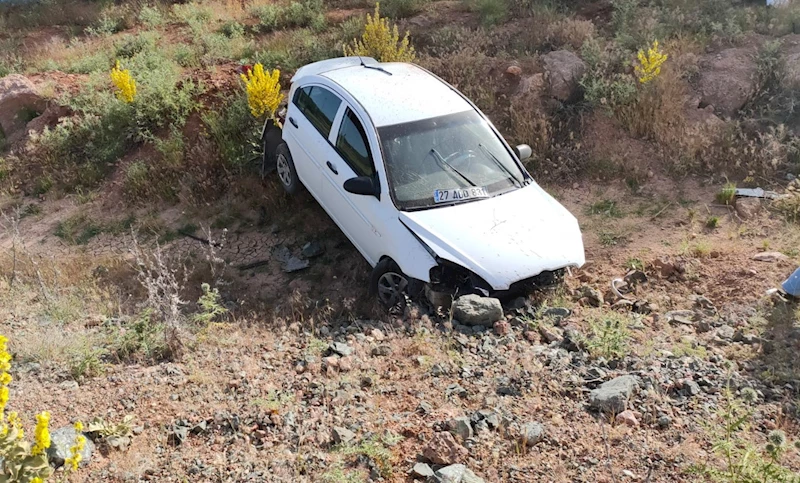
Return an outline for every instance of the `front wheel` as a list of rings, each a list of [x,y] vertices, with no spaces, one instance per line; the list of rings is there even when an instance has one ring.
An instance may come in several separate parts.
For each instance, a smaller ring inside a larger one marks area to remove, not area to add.
[[[404,305],[410,282],[408,277],[402,272],[397,264],[389,258],[385,258],[378,263],[373,270],[370,280],[370,293],[377,296],[380,303],[385,307],[390,309],[396,307]]]
[[[291,195],[295,194],[299,191],[301,183],[297,175],[294,163],[288,147],[286,143],[282,143],[277,147],[276,154],[276,168],[279,179],[285,191]]]

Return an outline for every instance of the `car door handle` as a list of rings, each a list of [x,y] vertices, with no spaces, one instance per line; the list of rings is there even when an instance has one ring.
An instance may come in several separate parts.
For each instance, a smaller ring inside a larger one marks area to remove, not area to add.
[[[326,162],[327,166],[334,174],[338,175],[338,170],[337,170],[336,166],[329,161]]]
[[[296,121],[295,121],[293,117],[289,117],[289,121],[296,129],[298,126],[298,125]]]

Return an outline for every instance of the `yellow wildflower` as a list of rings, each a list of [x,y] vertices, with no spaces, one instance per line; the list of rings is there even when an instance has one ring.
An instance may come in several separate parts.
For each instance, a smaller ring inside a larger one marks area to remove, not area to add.
[[[647,83],[653,80],[661,74],[661,67],[668,58],[668,56],[660,51],[659,47],[659,43],[656,39],[647,51],[641,50],[638,53],[638,65],[635,66],[635,71],[639,79],[640,83]]]
[[[84,430],[84,426],[82,422],[81,421],[77,421],[74,423],[74,427],[75,431],[79,433],[83,431]]]
[[[117,61],[115,66],[110,73],[111,80],[117,88],[117,97],[121,100],[129,104],[133,102],[136,94],[136,83],[128,69],[122,70],[119,61]]]
[[[44,481],[42,478],[38,477],[34,477],[34,478],[30,480],[30,483],[44,483]]]
[[[381,62],[410,62],[414,60],[416,55],[415,50],[410,44],[408,31],[401,40],[398,31],[397,25],[390,26],[387,18],[381,18],[379,12],[379,3],[376,3],[374,16],[367,14],[367,20],[361,40],[353,39],[352,46],[344,45],[344,56],[367,56],[372,57]]]
[[[4,372],[0,374],[0,385],[6,386],[7,385],[11,383],[12,379],[11,375],[6,372]]]
[[[8,422],[11,428],[13,428],[17,433],[17,438],[20,440],[24,438],[24,430],[20,419],[17,412],[10,412],[8,416]]]
[[[49,412],[45,411],[36,416],[37,422],[34,435],[35,443],[30,453],[35,456],[43,453],[45,449],[49,448],[50,444],[51,444],[48,426],[49,426],[50,416]]]
[[[76,438],[76,444],[70,448],[70,456],[65,459],[65,465],[73,470],[77,470],[80,462],[82,461],[82,457],[81,453],[85,447],[86,439],[83,435],[78,435]],[[76,425],[80,423],[76,423]]]
[[[248,100],[248,104],[252,115],[257,118],[261,118],[265,116],[269,117],[273,116],[283,98],[279,81],[280,71],[276,69],[267,73],[261,63],[256,63],[252,68],[240,76],[245,83]]]
[[[8,387],[2,386],[0,389],[0,418],[2,418],[4,413],[5,408],[9,399],[9,391]]]

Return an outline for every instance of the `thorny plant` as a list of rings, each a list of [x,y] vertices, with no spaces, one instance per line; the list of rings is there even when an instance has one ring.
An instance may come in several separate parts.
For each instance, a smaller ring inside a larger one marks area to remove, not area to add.
[[[790,446],[783,431],[775,430],[769,433],[766,443],[762,450],[742,438],[741,433],[747,430],[755,411],[750,407],[759,397],[753,388],[743,388],[741,399],[735,398],[728,387],[724,393],[717,415],[716,422],[708,425],[708,432],[713,435],[713,451],[722,457],[725,466],[721,469],[703,464],[692,468],[693,472],[700,474],[714,481],[729,483],[800,483],[800,476],[781,464],[781,457]],[[793,446],[798,447],[797,441]]]
[[[130,251],[135,261],[138,280],[147,292],[146,308],[151,310],[153,315],[164,324],[164,339],[169,355],[173,358],[180,358],[182,348],[179,333],[184,318],[181,309],[187,303],[179,297],[186,283],[187,277],[185,267],[182,271],[184,276],[179,276],[178,270],[170,266],[160,246],[156,244],[155,250],[148,252],[139,245],[136,234],[132,233],[133,242]]]

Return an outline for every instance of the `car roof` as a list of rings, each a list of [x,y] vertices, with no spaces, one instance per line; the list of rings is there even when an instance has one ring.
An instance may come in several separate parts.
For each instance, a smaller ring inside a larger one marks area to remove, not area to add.
[[[367,112],[376,127],[405,123],[474,109],[459,93],[435,76],[415,65],[407,63],[379,63],[370,58],[362,65],[358,57],[341,58],[337,64],[330,63],[323,71],[313,72],[336,83],[352,95]]]

